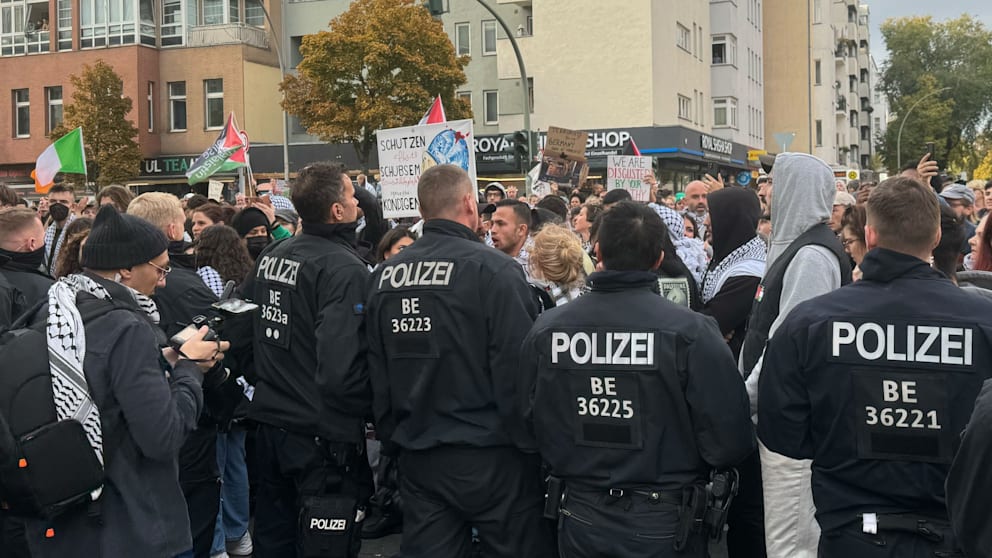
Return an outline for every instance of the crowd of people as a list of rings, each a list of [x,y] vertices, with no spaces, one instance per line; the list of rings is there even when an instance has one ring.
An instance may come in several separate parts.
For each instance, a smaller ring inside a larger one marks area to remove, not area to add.
[[[102,490],[89,503],[38,516],[1,511],[4,556],[356,557],[363,540],[402,531],[402,557],[707,556],[707,539],[725,534],[729,557],[989,556],[992,527],[984,510],[991,431],[982,423],[992,398],[982,382],[990,377],[992,289],[992,182],[949,180],[928,157],[879,184],[853,181],[838,189],[829,165],[805,153],[783,153],[763,160],[760,178],[749,188],[706,175],[678,191],[647,174],[648,203],[592,182],[539,197],[495,181],[477,186],[463,170],[445,164],[426,170],[418,181],[419,218],[384,219],[379,186],[334,164],[312,164],[299,172],[286,196],[270,183],[227,201],[107,186],[91,200],[60,183],[35,205],[0,184],[0,331],[32,328],[45,332],[59,420],[80,420],[105,472]],[[0,337],[0,350],[18,340],[9,332]],[[16,448],[4,448],[0,459],[17,459]]]

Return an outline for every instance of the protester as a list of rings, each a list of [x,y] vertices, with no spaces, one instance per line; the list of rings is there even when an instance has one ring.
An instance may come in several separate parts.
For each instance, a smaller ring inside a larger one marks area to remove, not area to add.
[[[964,239],[965,229],[963,221],[949,206],[940,205],[940,218],[941,234],[939,243],[932,253],[932,267],[941,272],[953,282],[957,283],[957,275],[961,259],[960,244]]]
[[[596,222],[603,210],[601,205],[584,204],[572,222],[572,229],[580,238],[582,245],[584,251],[588,253],[592,251],[591,235],[592,224]]]
[[[992,516],[987,511],[987,496],[992,490],[992,477],[988,474],[992,461],[992,383],[985,382],[975,403],[973,412],[961,437],[961,441],[947,475],[946,486],[948,516],[959,547],[967,557],[992,556]]]
[[[683,215],[684,226],[683,233],[685,238],[696,239],[696,223],[694,219],[687,215]]]
[[[29,209],[12,207],[0,209],[0,331],[10,326],[15,319],[44,299],[53,279],[42,270],[45,251],[44,239],[45,230],[35,212]]]
[[[761,444],[775,454],[812,463],[811,485],[819,527],[818,556],[828,558],[956,555],[956,539],[948,523],[944,484],[959,434],[965,427],[982,384],[992,372],[985,364],[992,358],[992,347],[981,327],[992,313],[992,303],[961,291],[927,263],[940,235],[939,205],[931,190],[913,179],[899,177],[886,180],[873,189],[867,203],[866,239],[869,250],[862,263],[864,280],[801,304],[785,318],[765,351],[759,388],[758,431]]]
[[[666,235],[664,224],[653,209],[625,200],[603,214],[596,250],[604,269],[590,276],[591,292],[560,308],[552,309],[539,318],[524,341],[520,365],[529,397],[522,397],[524,416],[533,427],[541,456],[550,468],[548,511],[559,516],[556,530],[560,556],[707,557],[707,544],[699,529],[680,533],[680,514],[686,513],[687,494],[702,489],[712,469],[730,468],[755,449],[746,394],[732,357],[713,321],[657,297],[654,269],[663,261],[662,240]],[[590,356],[597,342],[609,356]],[[629,343],[614,344],[616,339],[629,339]],[[565,488],[552,492],[558,482]]]
[[[979,223],[972,237],[968,241],[972,250],[970,257],[965,259],[971,262],[970,266],[965,265],[969,270],[980,271],[992,271],[992,232],[989,224],[990,220],[988,214],[979,221]]]
[[[158,229],[168,241],[169,265],[168,279],[164,285],[158,285],[152,298],[160,316],[158,326],[168,339],[180,332],[196,315],[213,315],[212,305],[218,301],[218,296],[211,291],[195,272],[195,255],[186,253],[187,246],[183,239],[185,215],[178,200],[172,195],[159,192],[150,192],[137,196],[129,205],[127,214],[146,220]],[[221,487],[216,455],[217,434],[220,420],[214,417],[210,405],[205,404],[193,431],[189,433],[179,452],[179,482],[184,495],[193,543],[192,548],[194,558],[209,558],[218,514]],[[225,366],[235,366],[238,353],[243,352],[245,343],[250,344],[251,339],[237,339],[231,352],[225,360]],[[208,387],[205,395],[211,395],[221,387]]]
[[[128,207],[134,196],[129,189],[120,185],[114,184],[102,188],[97,194],[95,198],[95,203],[98,208],[107,204],[112,204],[119,212],[123,213],[127,211]]]
[[[275,222],[287,230],[291,235],[295,235],[297,233],[299,222],[299,216],[295,210],[281,209],[277,209],[275,212]]]
[[[853,205],[846,208],[840,222],[840,238],[845,251],[851,258],[855,265],[852,271],[852,280],[858,280],[863,276],[859,266],[868,250],[866,245],[865,232],[866,213],[864,205]]]
[[[686,216],[690,217],[696,224],[694,238],[702,240],[706,239],[706,231],[704,223],[708,210],[707,199],[710,188],[705,181],[695,180],[686,185],[683,201]]]
[[[604,211],[615,205],[623,201],[628,201],[632,199],[631,193],[624,189],[614,189],[606,192],[602,197],[602,204]]]
[[[15,207],[19,205],[21,201],[21,199],[17,192],[5,184],[0,181],[0,208],[4,208]]]
[[[233,209],[226,209],[221,205],[214,203],[207,203],[197,207],[192,211],[190,219],[192,223],[190,231],[194,241],[198,240],[201,232],[207,227],[219,224],[229,224],[235,215]]]
[[[498,182],[489,182],[486,186],[483,192],[484,196],[484,202],[492,204],[496,204],[500,201],[507,199],[506,191],[503,185]]]
[[[376,433],[382,441],[401,447],[400,472],[404,508],[402,556],[469,556],[472,542],[471,527],[477,529],[481,555],[525,558],[550,556],[551,528],[541,519],[544,491],[540,483],[540,457],[533,453],[536,445],[516,414],[525,391],[518,381],[519,345],[538,311],[520,265],[500,250],[494,250],[477,241],[478,205],[472,182],[466,172],[452,165],[439,165],[426,170],[419,178],[418,197],[425,233],[414,244],[381,264],[372,275],[365,312],[371,377],[375,396]],[[494,220],[494,241],[507,239],[495,233],[495,222],[514,219],[517,201],[502,200]],[[416,270],[434,269],[428,278]]]
[[[81,216],[66,227],[65,240],[57,262],[58,273],[55,279],[82,272],[81,258],[82,248],[92,228],[93,219]]]
[[[976,228],[972,221],[975,214],[975,192],[971,189],[964,185],[958,184],[951,184],[943,189],[939,194],[956,213],[964,220],[966,228],[966,239],[970,240],[975,234]],[[962,253],[966,254],[971,251],[970,242],[965,242],[962,247]]]
[[[237,213],[231,221],[231,225],[240,237],[252,260],[256,260],[273,239],[270,231],[273,221],[260,207],[252,206],[244,209]],[[271,206],[267,206],[268,210],[274,215],[274,211]]]
[[[689,272],[695,285],[700,285],[708,265],[708,259],[704,244],[700,239],[685,237],[685,219],[683,215],[667,207],[660,206],[655,209],[666,225],[669,236],[680,261]]]
[[[532,226],[532,216],[530,208],[526,204],[513,200],[502,200],[495,204],[496,208],[493,216],[490,234],[495,248],[516,260],[526,272],[528,268],[528,259],[530,239],[530,233]]]
[[[382,237],[376,250],[375,262],[382,262],[397,254],[410,245],[416,240],[407,226],[399,226],[392,229]]]
[[[51,362],[53,375],[85,375],[85,388],[57,387],[56,400],[71,415],[91,400],[103,441],[119,440],[113,454],[104,454],[105,444],[94,445],[94,451],[105,457],[106,479],[100,498],[99,521],[95,521],[85,506],[49,520],[29,520],[26,531],[32,557],[111,556],[177,556],[192,548],[189,519],[178,479],[177,454],[187,435],[193,429],[203,401],[200,384],[228,348],[226,341],[204,341],[206,327],[194,332],[178,351],[160,349],[154,322],[159,316],[150,297],[157,286],[165,283],[169,268],[166,237],[148,222],[104,206],[97,217],[81,257],[85,273],[64,277],[49,290],[47,306],[35,320],[49,323],[49,353],[59,357]],[[112,302],[119,307],[98,317],[80,328],[80,307]]]
[[[75,197],[72,187],[64,184],[56,184],[50,190],[47,198],[49,203],[48,212],[50,219],[45,235],[45,242],[46,250],[44,262],[45,268],[50,275],[55,275],[57,271],[57,265],[58,255],[65,237],[65,227],[78,217],[73,211],[76,207]]]
[[[858,201],[850,194],[839,190],[835,195],[831,217],[829,223],[831,230],[840,235],[842,231],[842,226],[841,222],[847,208],[854,206]]]
[[[828,226],[836,193],[832,168],[820,159],[803,153],[783,153],[775,157],[770,177],[774,185],[769,188],[772,223],[772,241],[766,261],[766,271],[756,296],[741,353],[740,363],[754,410],[761,410],[758,385],[762,370],[761,359],[769,339],[773,339],[779,326],[799,303],[832,291],[851,281],[849,259],[836,235]],[[819,530],[808,482],[809,462],[777,454],[759,445],[764,499],[766,546],[768,556],[815,556]]]
[[[973,193],[975,199],[974,204],[974,210],[969,219],[973,224],[977,224],[978,220],[987,213],[986,203],[984,189],[986,181],[980,179],[976,179],[967,182],[967,186]]]
[[[543,226],[534,237],[529,262],[529,275],[531,283],[544,291],[557,307],[576,299],[581,293],[581,289],[584,283],[584,253],[581,244],[576,236],[564,226],[551,224]]]

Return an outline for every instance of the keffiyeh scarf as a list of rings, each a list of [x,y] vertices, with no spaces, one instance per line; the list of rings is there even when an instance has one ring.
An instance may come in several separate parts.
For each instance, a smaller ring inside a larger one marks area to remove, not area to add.
[[[757,236],[738,247],[729,254],[713,269],[706,272],[702,285],[702,302],[707,305],[720,291],[727,279],[739,276],[751,276],[762,277],[764,272],[767,249],[767,245],[761,237]]]
[[[99,410],[92,399],[84,373],[83,366],[86,353],[86,344],[84,324],[76,304],[77,295],[82,291],[102,300],[113,299],[105,288],[91,278],[81,274],[74,274],[63,278],[52,285],[48,292],[49,313],[47,321],[48,350],[53,389],[53,396],[58,420],[74,419],[81,423],[99,462],[104,464],[102,428]],[[146,296],[131,290],[140,308],[157,323],[159,315],[154,302]]]

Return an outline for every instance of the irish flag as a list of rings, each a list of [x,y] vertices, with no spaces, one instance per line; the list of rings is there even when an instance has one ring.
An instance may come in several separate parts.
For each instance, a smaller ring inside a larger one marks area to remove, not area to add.
[[[78,127],[48,146],[36,161],[36,169],[30,174],[35,181],[35,192],[46,195],[54,183],[55,176],[60,172],[78,174],[87,174],[82,128]]]

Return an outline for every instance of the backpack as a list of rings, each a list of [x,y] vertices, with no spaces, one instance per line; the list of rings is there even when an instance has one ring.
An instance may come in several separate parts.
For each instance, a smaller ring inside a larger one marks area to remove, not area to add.
[[[47,320],[34,320],[45,300],[17,319],[12,326],[0,335],[0,360],[3,364],[3,372],[0,376],[0,506],[10,514],[24,517],[53,518],[74,507],[96,501],[104,482],[104,470],[91,446],[81,423],[73,419],[59,421],[54,402],[47,341]],[[79,310],[84,324],[97,317],[125,306],[115,302],[94,299],[80,302]],[[119,444],[124,431],[121,427],[117,442],[104,438],[104,462]]]

